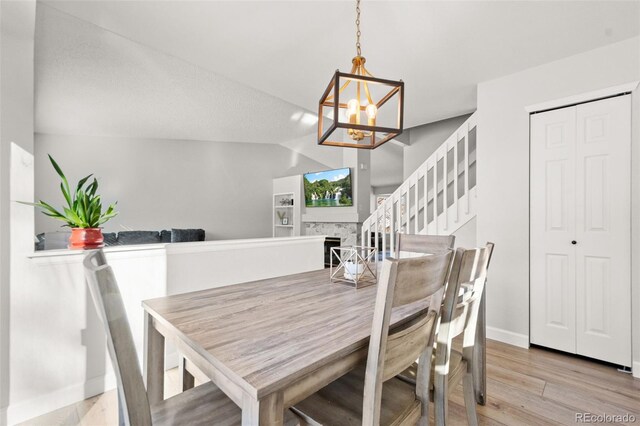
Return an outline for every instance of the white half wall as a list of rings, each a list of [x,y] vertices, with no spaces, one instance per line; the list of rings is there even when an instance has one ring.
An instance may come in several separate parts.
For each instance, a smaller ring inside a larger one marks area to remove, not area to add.
[[[22,257],[21,285],[13,290],[12,298],[11,355],[11,401],[7,411],[8,423],[15,424],[96,395],[114,387],[115,381],[106,349],[104,332],[85,284],[82,267],[83,253],[65,250],[38,253]],[[143,357],[143,339],[144,331],[142,301],[147,299],[315,270],[323,268],[323,236],[313,237],[276,238],[121,247],[105,250],[108,262],[113,268],[121,291],[141,365]],[[177,366],[175,351],[170,344],[167,350],[167,369]]]
[[[577,95],[638,80],[640,76],[640,39],[636,37],[497,79],[481,83],[478,87],[478,175],[477,218],[478,242],[492,241],[496,243],[487,286],[487,327],[520,336],[529,336],[529,114],[525,108],[531,105]],[[633,157],[633,261],[633,324],[640,324],[640,279],[638,275],[640,262],[640,213],[638,209],[640,197],[639,175],[640,171],[639,126],[639,97],[636,92],[633,96],[633,119],[634,133],[632,145]],[[640,327],[634,327],[634,362],[640,361]]]

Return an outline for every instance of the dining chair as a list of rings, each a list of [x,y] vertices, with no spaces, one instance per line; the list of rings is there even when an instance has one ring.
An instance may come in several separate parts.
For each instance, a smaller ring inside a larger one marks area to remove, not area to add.
[[[210,381],[150,406],[138,361],[133,338],[121,295],[111,267],[107,265],[102,249],[88,252],[84,260],[84,270],[89,290],[107,336],[107,346],[116,377],[118,393],[120,424],[138,426],[161,425],[202,425],[233,426],[241,424],[241,409]],[[290,426],[299,425],[298,418],[288,410],[285,414],[285,425]]]
[[[453,249],[455,241],[455,235],[449,235],[445,236],[437,235],[408,234],[398,233],[396,239],[396,250],[395,259],[403,258],[402,253],[435,254],[445,252],[448,250]]]
[[[483,299],[488,267],[494,247],[494,243],[488,243],[485,247],[467,250],[459,249],[456,254],[461,253],[459,268],[453,268],[443,303],[439,327],[436,336],[435,353],[431,376],[433,380],[429,385],[429,399],[434,402],[436,425],[445,425],[447,421],[449,392],[463,379],[464,397],[468,424],[477,425],[476,401],[474,388],[473,361],[476,345],[484,346],[485,342],[477,341],[477,322],[481,303]],[[414,363],[398,376],[407,383],[417,383],[420,372],[419,363]],[[462,352],[453,349],[453,339],[462,334],[463,344]],[[464,290],[460,295],[460,289]]]
[[[453,249],[455,241],[455,235],[437,235],[415,234],[398,233],[396,239],[396,253],[395,257],[398,259],[405,257],[413,257],[427,254],[431,255],[445,252]],[[430,308],[437,312],[441,311],[441,306],[438,302],[442,301],[442,297],[431,299]],[[432,351],[434,347],[435,337],[435,333],[437,329],[437,323],[429,337],[427,350]],[[404,372],[400,372],[399,378],[403,377]],[[439,291],[445,292],[444,288]],[[409,378],[411,382],[414,379]]]
[[[310,424],[335,426],[358,425],[372,426],[394,424],[416,424],[429,404],[428,394],[421,389],[429,390],[424,381],[428,384],[429,362],[421,363],[418,369],[418,384],[410,384],[394,377],[419,358],[431,359],[431,352],[427,350],[427,342],[437,321],[438,311],[428,309],[403,324],[389,330],[390,319],[395,308],[423,301],[428,298],[442,298],[442,289],[447,281],[454,252],[450,251],[441,254],[405,259],[386,259],[383,263],[373,315],[372,328],[366,365],[355,369],[294,406],[292,410]]]

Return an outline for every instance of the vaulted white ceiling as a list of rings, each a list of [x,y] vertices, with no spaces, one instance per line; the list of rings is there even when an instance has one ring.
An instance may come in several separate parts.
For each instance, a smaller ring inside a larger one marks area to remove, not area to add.
[[[335,69],[348,70],[354,51],[354,1],[61,1],[51,0],[47,5],[174,58],[193,64],[198,86],[204,85],[203,97],[212,83],[203,72],[209,71],[226,78],[227,96],[211,99],[211,112],[196,119],[205,120],[211,117],[228,119],[230,127],[237,123],[234,117],[250,104],[248,117],[257,120],[258,133],[246,136],[254,138],[264,134],[260,124],[279,126],[292,140],[305,131],[304,111],[315,111],[319,97]],[[409,127],[469,112],[475,109],[477,83],[595,48],[637,35],[640,30],[640,3],[611,1],[366,1],[362,3],[363,53],[367,58],[370,71],[381,77],[404,80],[406,84],[405,126]],[[38,41],[52,47],[51,36],[66,49],[75,35],[60,27],[49,27]],[[154,82],[130,80],[121,90],[131,90],[131,108],[137,101],[133,94]],[[106,50],[117,40],[86,40],[86,56],[100,42]],[[146,61],[151,73],[158,57],[140,58],[131,51],[131,59]],[[103,62],[105,78],[117,75],[113,64]],[[156,82],[169,84],[176,75],[161,75]],[[145,99],[161,108],[172,109],[159,99]],[[56,66],[56,58],[46,54],[47,65]],[[265,139],[273,140],[284,136],[275,131]],[[282,103],[268,101],[264,93],[286,102]],[[246,92],[233,82],[260,92]],[[250,133],[252,125],[243,129]],[[194,96],[194,91],[182,95]]]
[[[52,134],[236,142],[276,143],[309,134],[315,127],[315,116],[290,103],[251,87],[224,77],[182,59],[145,46],[47,6],[39,6],[37,12],[35,71],[36,101],[35,121],[37,132]]]

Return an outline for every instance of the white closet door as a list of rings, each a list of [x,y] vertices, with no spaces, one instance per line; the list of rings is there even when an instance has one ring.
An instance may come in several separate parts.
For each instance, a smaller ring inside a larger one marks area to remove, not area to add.
[[[631,122],[630,96],[621,96],[577,106],[576,151],[576,224],[575,228],[577,311],[577,350],[579,354],[627,366],[631,366],[631,329],[630,258],[631,243],[630,238],[631,208],[630,204]]]
[[[575,234],[575,136],[576,108],[572,107],[538,114],[531,116],[531,213],[530,254],[531,258],[530,283],[530,339],[532,343],[576,353],[576,305],[575,246],[571,244]]]

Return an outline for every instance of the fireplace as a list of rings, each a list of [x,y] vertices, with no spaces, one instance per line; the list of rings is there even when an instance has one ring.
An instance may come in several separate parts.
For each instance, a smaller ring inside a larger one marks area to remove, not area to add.
[[[323,235],[335,238],[338,238],[343,246],[351,246],[358,245],[360,237],[361,224],[357,223],[333,222],[304,222],[305,235]]]
[[[325,267],[330,266],[330,262],[331,248],[341,246],[341,238],[337,237],[326,237],[324,243],[324,261]],[[334,265],[337,265],[339,263],[339,259],[334,258]]]

